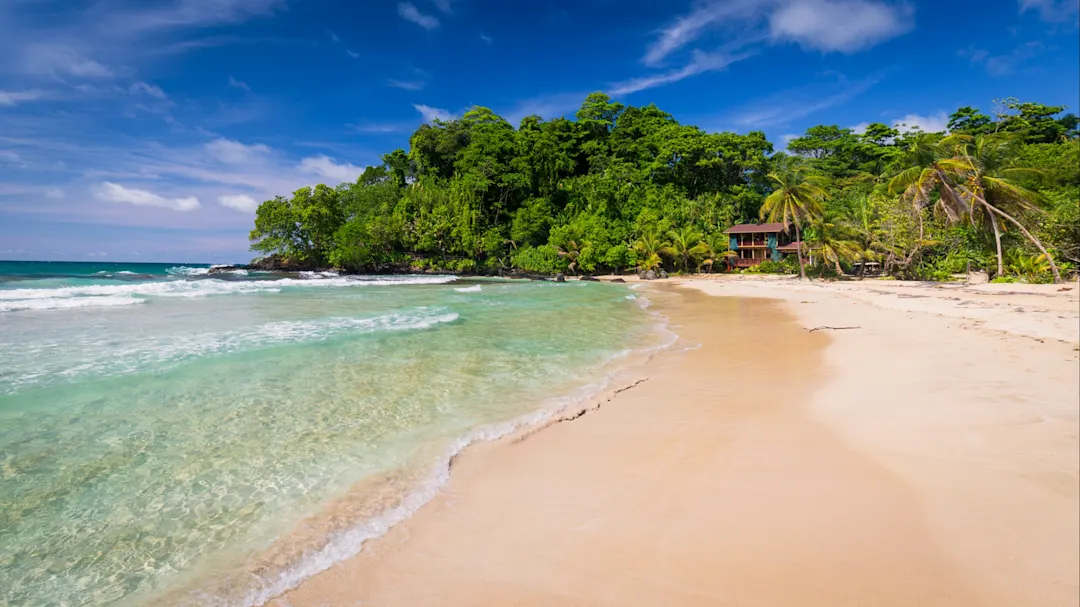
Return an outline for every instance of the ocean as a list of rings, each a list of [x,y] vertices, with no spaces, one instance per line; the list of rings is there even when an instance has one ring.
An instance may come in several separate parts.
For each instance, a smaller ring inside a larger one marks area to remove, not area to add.
[[[364,540],[377,536],[429,500],[447,478],[451,456],[474,440],[497,437],[593,393],[637,352],[664,344],[664,332],[641,298],[625,284],[462,279],[452,276],[339,276],[327,273],[294,276],[238,271],[211,274],[207,265],[26,262],[0,262],[0,605],[258,605],[335,562],[358,553]]]

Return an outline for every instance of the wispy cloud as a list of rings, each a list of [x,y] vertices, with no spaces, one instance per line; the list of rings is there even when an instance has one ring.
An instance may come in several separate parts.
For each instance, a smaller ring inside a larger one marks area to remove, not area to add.
[[[142,93],[158,99],[167,99],[167,96],[160,87],[144,82],[134,82],[129,87],[130,92],[135,93]]]
[[[378,122],[374,123],[346,124],[347,127],[359,133],[372,134],[394,133],[403,131],[415,125],[401,123],[385,122]]]
[[[423,89],[426,84],[423,80],[418,80],[406,81],[394,79],[387,79],[386,84],[391,87],[412,91],[418,91]]]
[[[348,56],[354,59],[360,58],[361,54],[350,49],[346,49],[345,51]]]
[[[46,98],[48,94],[44,91],[36,89],[33,90],[15,91],[0,91],[0,106],[13,106],[24,102],[37,100]]]
[[[175,198],[171,199],[160,196],[148,190],[126,187],[120,184],[106,181],[101,183],[95,194],[98,199],[109,202],[127,204],[138,206],[148,206],[166,208],[178,211],[192,211],[197,209],[201,206],[197,198],[193,197]]]
[[[436,29],[440,26],[439,20],[434,16],[423,13],[414,5],[410,2],[400,2],[397,6],[400,17],[430,31]]]
[[[724,123],[734,124],[746,128],[760,128],[784,124],[829,108],[845,104],[868,90],[880,81],[880,76],[873,76],[851,83],[842,78],[835,84],[824,85],[818,84],[782,91],[763,99],[757,100],[723,119]]]
[[[480,40],[489,45],[493,43],[493,39],[485,33],[481,33],[479,37],[480,37]]]
[[[865,49],[911,30],[914,26],[912,9],[906,4],[891,4],[881,0],[710,0],[698,5],[692,12],[676,18],[669,26],[663,28],[642,59],[644,65],[660,66],[669,55],[691,44],[712,30],[721,30],[725,37],[765,35],[773,43],[793,42],[817,51],[850,53]]]
[[[223,138],[218,138],[203,145],[208,154],[219,161],[229,164],[249,164],[263,159],[270,154],[270,148],[264,144],[255,144],[247,145],[240,142]]]
[[[453,8],[453,4],[454,0],[431,0],[437,9],[444,14],[448,14],[452,12]]]
[[[666,72],[636,78],[611,85],[609,93],[615,96],[625,95],[680,81],[689,77],[708,72],[721,70],[733,63],[755,55],[756,51],[749,51],[733,54],[729,54],[721,52],[713,53],[707,53],[695,50],[691,62],[681,68]]]
[[[970,48],[959,52],[960,56],[967,57],[974,64],[983,65],[988,73],[993,76],[1000,76],[1014,73],[1029,64],[1031,60],[1042,54],[1046,49],[1040,41],[1030,41],[1017,46],[1007,53],[999,55],[991,55],[987,50]]]
[[[251,88],[246,82],[236,79],[233,75],[229,75],[228,80],[228,86],[233,88],[237,88],[242,90],[246,92],[251,92]]]
[[[1037,12],[1042,20],[1055,23],[1064,22],[1070,22],[1075,28],[1077,16],[1080,11],[1080,1],[1076,0],[1019,0],[1020,13],[1031,11]]]
[[[421,104],[414,104],[413,106],[421,115],[425,122],[431,122],[436,120],[445,121],[449,121],[456,118],[455,114],[445,109],[436,108]]]

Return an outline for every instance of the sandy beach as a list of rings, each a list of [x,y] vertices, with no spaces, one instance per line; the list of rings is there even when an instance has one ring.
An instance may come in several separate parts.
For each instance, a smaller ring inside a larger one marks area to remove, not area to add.
[[[680,341],[616,382],[610,392],[540,429],[469,448],[454,462],[450,480],[438,497],[360,552],[269,603],[278,607],[458,605],[1004,606],[1075,606],[1080,600],[1080,458],[1077,409],[1080,398],[1080,288],[1068,285],[937,285],[876,281],[804,284],[792,280],[700,278],[642,285],[656,310],[668,318]]]

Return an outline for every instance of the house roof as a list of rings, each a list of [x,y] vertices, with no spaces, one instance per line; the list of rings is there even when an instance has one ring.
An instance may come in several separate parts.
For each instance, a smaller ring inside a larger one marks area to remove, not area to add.
[[[755,233],[776,233],[786,231],[783,223],[765,223],[763,224],[744,224],[736,225],[723,232],[726,234]]]
[[[776,250],[780,252],[797,252],[800,245],[800,241],[796,241],[789,244],[777,247]],[[809,250],[809,246],[804,243],[801,244],[803,250]]]

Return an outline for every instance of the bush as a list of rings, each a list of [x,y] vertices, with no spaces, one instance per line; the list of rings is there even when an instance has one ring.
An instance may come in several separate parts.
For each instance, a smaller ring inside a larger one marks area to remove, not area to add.
[[[552,245],[543,245],[538,247],[521,247],[513,254],[511,259],[513,267],[532,273],[545,274],[553,274],[564,271],[566,262],[558,255],[558,251]]]
[[[798,267],[797,262],[792,258],[786,258],[778,262],[771,260],[766,260],[755,266],[748,267],[745,271],[746,273],[761,274],[794,274],[798,272]]]

